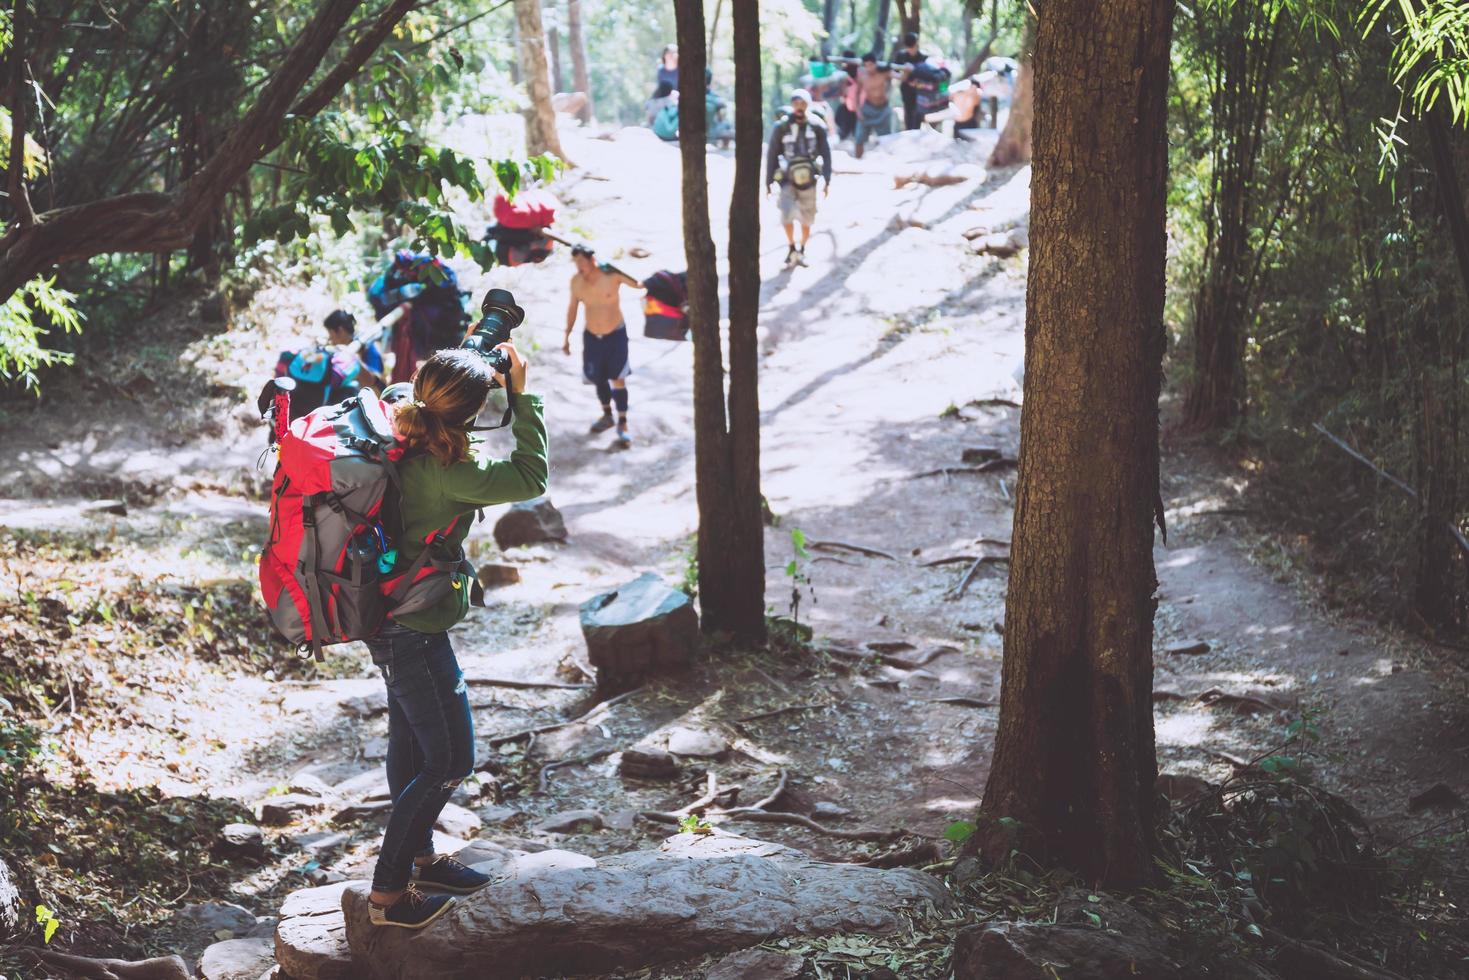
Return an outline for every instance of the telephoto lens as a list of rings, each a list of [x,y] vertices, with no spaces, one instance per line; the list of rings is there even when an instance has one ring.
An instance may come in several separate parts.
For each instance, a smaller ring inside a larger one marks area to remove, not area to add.
[[[484,357],[495,371],[504,376],[508,376],[510,361],[505,353],[494,348],[511,340],[511,331],[520,325],[524,318],[524,310],[516,303],[512,292],[504,289],[490,289],[482,301],[482,318],[468,337],[462,342],[461,347],[474,350]]]

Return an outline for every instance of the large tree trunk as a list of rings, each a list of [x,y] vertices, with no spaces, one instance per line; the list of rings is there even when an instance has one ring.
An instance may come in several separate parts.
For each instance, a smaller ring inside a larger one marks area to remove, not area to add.
[[[871,50],[881,58],[886,48],[886,41],[890,12],[891,0],[878,0],[878,11],[874,42]]]
[[[763,527],[760,514],[756,323],[759,291],[758,252],[758,191],[761,131],[758,24],[755,0],[735,0],[736,36],[736,175],[729,233],[743,246],[731,253],[731,337],[729,410],[727,415],[719,320],[718,274],[709,218],[705,136],[708,129],[704,99],[680,98],[679,113],[683,216],[691,330],[694,348],[694,411],[696,494],[699,513],[697,552],[702,627],[706,632],[731,634],[740,641],[757,642],[763,638]],[[706,58],[702,0],[675,0],[680,91],[702,92]]]
[[[304,95],[300,94],[362,0],[325,0],[290,48],[253,105],[219,145],[212,157],[194,176],[172,191],[132,193],[52,209],[36,216],[35,224],[13,221],[0,239],[0,303],[28,281],[61,263],[116,252],[157,253],[187,248],[198,231],[260,158],[281,144],[281,124],[287,114],[300,118],[313,116],[330,103],[415,4],[415,0],[393,0],[333,63],[333,68]]]
[[[1015,87],[1005,128],[1000,135],[987,164],[993,168],[1020,164],[1030,161],[1032,156],[1033,84],[1033,57],[1037,28],[1035,16],[1027,14],[1026,26]]]
[[[550,57],[551,87],[553,93],[566,91],[562,67],[560,47],[560,32],[555,26],[547,30],[546,42]]]
[[[732,0],[735,88],[735,173],[729,220],[729,424],[728,451],[731,458],[732,490],[729,501],[730,548],[723,557],[729,566],[730,595],[721,598],[720,626],[744,642],[755,643],[765,639],[764,598],[765,577],[763,516],[761,512],[760,435],[757,326],[761,287],[759,262],[762,137],[761,45],[758,0]]]
[[[584,123],[592,122],[594,115],[586,51],[582,26],[580,0],[567,0],[567,20],[568,42],[572,64],[573,84],[575,90],[585,94],[587,100],[578,113],[578,118]]]
[[[1163,346],[1167,100],[1172,0],[1074,0],[1044,7],[1035,52],[1036,129],[1020,464],[1007,605],[999,733],[970,852],[1001,859],[1012,847],[1111,887],[1135,887],[1152,877],[1156,764],[1151,700],[1154,599],[1153,521],[1160,518],[1158,408]]]
[[[832,53],[832,42],[835,25],[838,0],[823,0],[823,35],[821,43],[821,55],[823,59],[830,58]]]
[[[533,156],[548,152],[566,161],[567,157],[559,142],[551,100],[551,90],[541,15],[540,0],[513,0],[519,40],[520,64],[530,103],[525,112],[527,153]]]

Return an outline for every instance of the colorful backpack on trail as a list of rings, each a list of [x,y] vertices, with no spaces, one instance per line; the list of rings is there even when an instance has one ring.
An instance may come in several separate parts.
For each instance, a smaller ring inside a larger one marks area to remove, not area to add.
[[[543,262],[552,254],[555,243],[540,232],[553,223],[559,202],[553,195],[541,189],[531,189],[519,193],[513,202],[503,195],[497,195],[492,207],[495,222],[487,228],[484,238],[485,244],[493,251],[498,264],[512,267]]]
[[[298,382],[291,399],[292,421],[325,404],[344,400],[360,390],[360,361],[354,352],[315,344],[293,351],[283,351],[279,357],[275,369],[275,377],[289,377]]]
[[[687,302],[686,273],[676,273],[664,270],[655,273],[642,283],[646,292],[643,304],[645,320],[644,335],[649,338],[680,341],[688,338],[688,322],[684,307]]]
[[[403,462],[403,447],[397,443],[388,415],[392,403],[365,392],[342,403],[319,408],[292,422],[279,444],[279,458],[271,495],[269,535],[258,566],[261,591],[273,626],[289,642],[321,659],[322,646],[370,637],[391,616],[430,608],[456,587],[455,572],[466,572],[474,583],[473,569],[458,550],[448,555],[442,539],[454,526],[430,534],[420,557],[405,568],[398,569],[396,541],[401,539],[399,463]],[[482,593],[476,585],[472,600],[482,605]]]

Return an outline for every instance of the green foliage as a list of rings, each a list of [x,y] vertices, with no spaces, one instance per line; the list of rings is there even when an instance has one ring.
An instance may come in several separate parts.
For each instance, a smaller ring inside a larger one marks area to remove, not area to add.
[[[48,945],[60,925],[60,921],[51,910],[44,905],[37,905],[35,909],[36,921],[43,929],[43,942]]]
[[[807,538],[800,528],[792,528],[790,532],[793,554],[792,558],[785,567],[785,575],[791,580],[791,594],[789,602],[790,620],[799,627],[799,613],[802,600],[801,588],[805,588],[813,606],[816,601],[816,596],[809,572],[810,554],[806,547]]]
[[[681,833],[687,833],[701,835],[712,833],[712,827],[698,814],[688,814],[681,818],[678,825]]]
[[[1392,79],[1410,98],[1417,113],[1425,113],[1444,102],[1455,121],[1462,124],[1469,121],[1469,4],[1459,0],[1369,0],[1361,10],[1359,22],[1364,34],[1370,34],[1380,28],[1392,28],[1396,41],[1392,56]]]
[[[961,844],[974,834],[977,828],[975,824],[969,821],[960,820],[952,822],[946,826],[943,832],[944,839],[957,844]]]
[[[72,362],[72,355],[46,346],[47,335],[54,331],[72,333],[80,330],[82,315],[75,306],[76,295],[57,287],[53,277],[33,279],[10,296],[0,307],[0,381],[20,384],[31,391],[38,388],[37,369]]]

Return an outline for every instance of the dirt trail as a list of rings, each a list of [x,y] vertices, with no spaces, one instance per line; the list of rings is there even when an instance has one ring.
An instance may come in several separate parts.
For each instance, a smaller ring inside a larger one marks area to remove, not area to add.
[[[713,662],[702,675],[626,702],[562,747],[568,757],[630,744],[696,705],[721,719],[738,752],[717,767],[722,783],[742,782],[745,802],[763,796],[780,768],[791,773],[791,806],[827,801],[852,810],[847,826],[905,826],[931,835],[975,806],[986,775],[998,697],[1005,565],[984,565],[962,596],[952,594],[972,555],[1005,553],[987,541],[1009,540],[1014,470],[921,475],[960,464],[964,449],[986,447],[1017,454],[1026,253],[1006,260],[972,255],[960,234],[977,225],[998,231],[1026,221],[1029,170],[983,173],[985,147],[929,165],[914,161],[952,150],[930,141],[853,160],[842,152],[806,268],[783,270],[784,242],[771,207],[762,213],[762,447],[765,492],[781,523],[767,535],[768,604],[784,614],[794,527],[813,541],[867,546],[887,558],[833,547],[815,549],[800,612],[822,638],[856,650],[870,643],[910,644],[895,657],[927,660],[916,669],[745,657]],[[1406,640],[1326,618],[1255,563],[1211,518],[1193,515],[1230,491],[1227,474],[1208,473],[1189,454],[1174,453],[1164,461],[1173,537],[1159,552],[1160,644],[1198,635],[1214,647],[1203,656],[1158,655],[1157,687],[1192,695],[1209,688],[1319,708],[1327,742],[1342,755],[1322,764],[1327,777],[1395,832],[1421,830],[1443,814],[1403,815],[1405,797],[1438,780],[1465,792],[1469,742],[1463,699],[1450,705],[1427,656]],[[690,346],[642,339],[636,296],[624,299],[632,340],[633,449],[613,452],[609,435],[588,435],[597,404],[580,377],[580,358],[560,354],[569,267],[562,256],[542,266],[465,275],[469,287],[508,286],[528,311],[519,343],[532,354],[533,387],[545,393],[552,454],[551,495],[571,530],[567,546],[515,553],[524,581],[494,592],[492,609],[475,613],[455,636],[469,676],[571,677],[582,647],[575,610],[584,599],[650,568],[677,582],[684,574],[693,527]],[[101,777],[254,800],[304,766],[332,781],[381,765],[383,717],[341,711],[343,700],[373,694],[381,683],[360,665],[340,679],[284,683],[241,672],[190,668],[158,741],[118,764],[114,738],[77,746]],[[116,530],[165,549],[235,522],[247,533],[263,508],[226,495],[249,482],[261,435],[241,416],[177,447],[158,435],[160,420],[109,419],[107,437],[92,436],[81,410],[17,440],[18,497],[58,483],[79,498],[122,485],[164,457],[177,478],[156,501],[126,517],[84,515],[54,501],[0,500],[0,527]],[[677,149],[638,129],[609,142],[566,133],[567,152],[583,166],[561,184],[568,229],[635,276],[682,266]],[[497,754],[514,794],[507,807],[484,808],[487,834],[527,834],[526,823],[560,809],[594,805],[609,813],[680,806],[698,796],[702,767],[688,766],[689,783],[665,787],[622,784],[609,757],[558,770],[544,794],[514,747]],[[1221,778],[1229,769],[1206,749],[1245,755],[1271,742],[1282,725],[1272,713],[1250,717],[1186,701],[1159,705],[1160,760],[1166,768]],[[476,728],[484,735],[558,719],[576,711],[577,693],[475,688]],[[309,858],[283,842],[318,825],[308,822],[282,831],[283,862],[239,884],[241,897],[271,893]],[[665,827],[622,828],[573,837],[561,845],[598,854],[665,835]],[[350,873],[370,857],[377,830],[365,824],[320,861]],[[710,181],[716,243],[722,243],[733,160],[711,152]],[[803,830],[766,825],[752,830],[827,855],[854,849]],[[253,387],[274,349],[267,344],[214,371]],[[942,169],[969,177],[955,186],[893,188],[893,176]],[[493,513],[470,536],[471,553],[490,554]],[[818,705],[742,724],[733,720],[774,706]],[[284,289],[261,300],[289,308],[294,294]],[[236,351],[261,338],[259,330],[232,337]],[[323,297],[297,296],[313,313]]]

